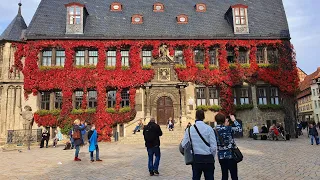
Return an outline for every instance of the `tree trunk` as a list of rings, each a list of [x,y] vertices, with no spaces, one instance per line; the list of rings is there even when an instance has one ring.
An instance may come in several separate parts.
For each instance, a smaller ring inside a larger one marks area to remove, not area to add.
[[[285,115],[284,119],[285,127],[286,132],[289,133],[292,138],[295,137],[296,137],[296,125],[297,121],[296,116],[296,110],[295,105],[296,107],[296,101],[294,96],[284,95],[283,98],[283,106]]]

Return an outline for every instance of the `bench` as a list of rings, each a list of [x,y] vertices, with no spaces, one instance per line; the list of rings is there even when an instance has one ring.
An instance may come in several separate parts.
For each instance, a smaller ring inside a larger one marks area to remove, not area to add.
[[[270,133],[260,133],[256,134],[253,134],[254,139],[256,140],[257,140],[259,136],[260,137],[261,141],[263,136],[267,136],[268,139],[268,134]],[[256,139],[255,138],[254,136],[256,136]]]
[[[254,137],[256,135],[258,138],[260,135],[260,139],[263,140],[261,139],[263,136],[267,136],[268,141],[269,140],[273,140],[271,133],[258,133],[258,134],[254,134]],[[281,133],[277,136],[275,136],[275,139],[278,138],[278,140],[282,140],[286,141],[286,137],[282,134]],[[258,139],[257,137],[256,140]]]

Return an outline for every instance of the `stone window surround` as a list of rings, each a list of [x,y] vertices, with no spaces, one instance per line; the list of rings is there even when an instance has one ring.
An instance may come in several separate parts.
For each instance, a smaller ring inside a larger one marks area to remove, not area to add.
[[[49,110],[56,109],[55,106],[56,103],[59,103],[59,101],[56,102],[56,100],[55,93],[58,92],[63,92],[60,90],[56,90],[58,91],[40,91],[38,94],[39,109],[42,109],[41,105],[42,103],[41,93],[43,92],[47,93],[51,93],[48,95],[50,96],[49,103]],[[63,96],[62,97],[63,99]]]
[[[197,106],[202,105],[214,105],[210,103],[210,100],[213,100],[213,104],[216,98],[210,98],[210,89],[213,89],[217,91],[218,99],[218,104],[215,105],[221,105],[220,104],[220,92],[218,88],[214,86],[206,87],[208,86],[197,86],[199,87],[195,87],[194,93],[195,95],[194,99],[196,100],[196,104]],[[198,95],[198,90],[200,89],[204,89],[204,97],[199,98]],[[201,99],[201,104],[198,103],[198,99]]]
[[[249,34],[248,16],[248,6],[241,4],[236,4],[232,6],[231,5],[232,10],[233,22],[234,33],[237,34]],[[240,13],[243,12],[243,14]],[[241,11],[242,10],[244,11]]]
[[[49,66],[56,66],[57,62],[57,58],[61,58],[59,59],[63,58],[63,56],[57,56],[57,51],[65,51],[64,49],[58,48],[45,48],[47,49],[43,49],[43,51],[41,51],[40,56],[39,60],[40,58],[39,66],[44,66],[42,65],[43,63],[43,52],[46,51],[51,51],[52,56],[51,57],[51,65]],[[66,58],[66,56],[64,56],[65,60]],[[63,65],[65,64],[61,65],[61,66],[65,66]]]
[[[266,92],[266,96],[267,102],[266,104],[272,104],[271,100],[272,102],[272,98],[278,98],[278,103],[279,104],[281,104],[281,101],[279,93],[280,93],[279,90],[279,88],[273,86],[267,85],[260,85],[256,87],[257,103],[259,106],[259,98],[260,98],[259,96],[258,89],[263,88],[264,88]],[[277,90],[277,95],[279,96],[271,96],[271,90],[272,88],[276,88]],[[277,103],[273,103],[273,104],[277,104]],[[261,105],[263,105],[262,103]]]
[[[235,86],[237,87],[233,87],[233,93],[234,103],[236,103],[236,105],[241,105],[241,100],[242,100],[246,101],[248,98],[248,104],[253,104],[252,99],[252,95],[251,86]],[[241,93],[242,95],[241,91],[243,90],[247,90],[248,94],[248,96],[242,96]],[[242,105],[245,104],[247,103],[242,103]]]
[[[121,107],[125,107],[130,106],[130,98],[129,89],[123,89],[121,92],[121,105],[120,103]]]
[[[67,20],[68,24],[72,25],[77,24],[76,21],[77,18],[79,18],[81,22],[81,19],[82,15],[81,8],[83,8],[86,6],[80,3],[74,2],[72,3],[67,4],[64,6],[68,8],[67,9],[68,19]],[[73,14],[70,13],[70,8],[74,8]],[[75,16],[72,22],[73,23],[69,23],[71,22],[71,16]],[[80,8],[80,12],[78,15],[77,12],[77,8]],[[82,24],[80,23],[82,22],[78,23],[78,24]]]
[[[84,51],[84,66],[91,65],[96,65],[94,64],[90,64],[89,61],[89,51],[98,51],[98,49],[85,49],[79,48],[75,50],[74,61],[74,65],[76,65],[76,60],[77,56],[76,55],[77,51]],[[99,53],[97,56],[94,56],[98,58],[99,57]]]

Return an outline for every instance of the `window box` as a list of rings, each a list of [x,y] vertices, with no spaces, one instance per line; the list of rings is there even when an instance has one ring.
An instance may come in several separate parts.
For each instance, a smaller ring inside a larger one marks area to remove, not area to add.
[[[207,111],[208,110],[208,106],[204,105],[199,105],[201,106],[197,106],[196,109],[196,110],[200,110]]]
[[[250,67],[250,64],[241,64],[241,67],[247,69],[251,68]]]
[[[40,71],[45,71],[57,69],[62,69],[65,67],[61,66],[41,66],[39,67]]]
[[[142,68],[144,70],[148,70],[152,69],[152,66],[149,64],[145,65],[143,65]]]
[[[71,112],[71,114],[75,115],[87,113],[90,114],[96,113],[96,109],[94,108],[90,108],[86,109],[73,109]]]
[[[56,116],[60,115],[61,111],[60,109],[55,109],[51,110],[39,110],[34,113],[40,115],[38,116],[42,116],[51,115]]]
[[[204,65],[202,64],[196,64],[196,66],[199,70],[203,70],[204,69]]]
[[[131,68],[128,66],[122,66],[121,69],[124,70],[129,70]]]
[[[94,65],[77,65],[75,66],[77,69],[86,68],[90,69],[94,69],[97,67]]]
[[[127,106],[126,106],[122,108],[120,108],[119,113],[126,113],[131,111],[131,108]]]
[[[108,70],[115,70],[116,67],[114,66],[105,66],[105,69]]]
[[[235,109],[238,110],[242,110],[253,109],[253,105],[251,104],[245,104],[241,105],[235,105]]]
[[[106,108],[106,112],[109,113],[113,114],[117,112],[116,111],[115,108]]]
[[[209,69],[211,70],[215,70],[220,68],[219,67],[215,65],[209,65]]]
[[[272,104],[268,104],[266,105],[258,105],[258,108],[262,110],[270,109],[273,110],[279,110],[283,108],[283,106],[282,105]]]
[[[264,68],[277,69],[278,67],[278,65],[274,64],[258,64],[259,68]]]
[[[237,67],[238,66],[234,63],[230,63],[229,66],[230,69],[236,69]]]
[[[208,109],[212,111],[217,112],[221,110],[223,108],[219,105],[211,105],[213,106],[208,106]]]
[[[186,69],[188,67],[186,65],[180,64],[176,64],[175,67],[175,69]]]

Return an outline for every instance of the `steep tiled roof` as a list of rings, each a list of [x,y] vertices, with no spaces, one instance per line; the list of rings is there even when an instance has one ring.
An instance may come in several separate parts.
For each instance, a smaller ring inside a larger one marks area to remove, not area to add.
[[[317,71],[316,71],[309,75],[305,77],[304,81],[301,82],[299,86],[299,90],[302,92],[298,94],[298,98],[302,97],[306,95],[311,94],[311,89],[310,89],[313,79],[315,79],[320,73],[320,66],[319,68],[318,66]]]
[[[19,4],[19,10],[17,15],[13,20],[2,34],[1,33],[0,40],[15,41],[20,41],[22,37],[23,32],[26,28],[27,30],[27,26],[24,20],[24,19],[21,14],[21,4]]]
[[[103,39],[191,39],[242,38],[268,38],[272,39],[285,38],[290,38],[289,30],[282,0],[203,0],[200,2],[207,5],[207,12],[196,12],[194,6],[201,1],[190,0],[162,0],[158,1],[152,0],[58,0],[42,0],[30,24],[26,35],[28,39],[72,38]],[[84,4],[89,14],[85,26],[83,35],[66,35],[66,15],[67,11],[64,5],[71,2],[78,2]],[[228,9],[235,4],[243,4],[248,6],[248,17],[250,34],[244,35],[235,35],[232,27],[227,21],[224,16]],[[121,2],[124,9],[120,12],[114,12],[110,11],[110,4],[113,2]],[[131,24],[131,17],[135,14],[139,14],[143,15],[143,24]],[[188,15],[188,24],[177,24],[176,16],[180,14],[184,14]],[[164,4],[164,12],[153,12],[153,3],[160,2]]]

